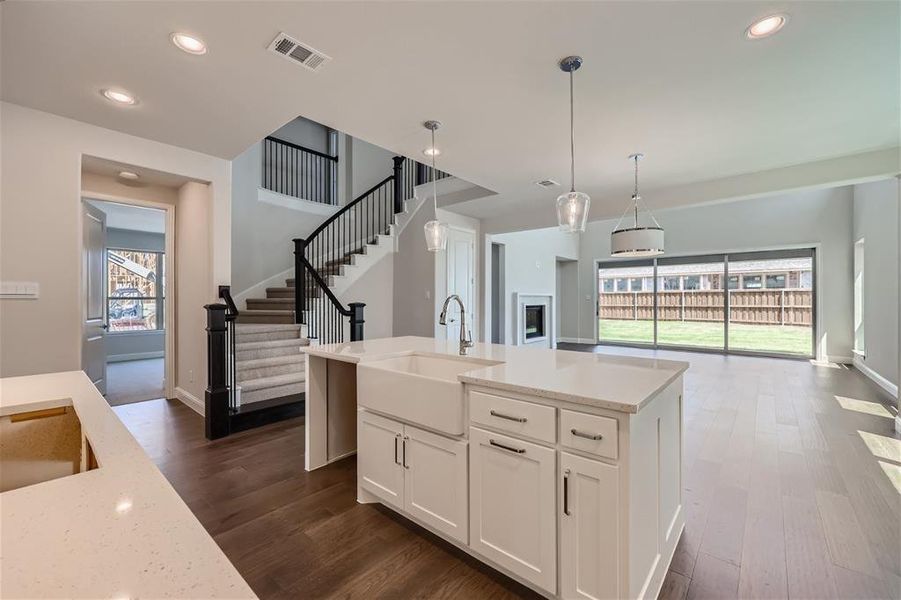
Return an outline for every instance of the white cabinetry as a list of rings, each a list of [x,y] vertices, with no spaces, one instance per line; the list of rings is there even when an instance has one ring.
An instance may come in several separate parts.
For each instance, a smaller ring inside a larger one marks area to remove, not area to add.
[[[360,487],[426,525],[465,544],[468,540],[467,453],[467,441],[447,438],[360,409],[358,413],[358,479]]]
[[[470,548],[526,580],[553,594],[556,588],[555,450],[478,428],[470,427],[471,456],[470,467]]]
[[[618,467],[598,461],[584,458],[565,452],[560,452],[559,500],[562,506],[560,545],[561,597],[566,598],[582,598],[593,599],[621,597],[619,585],[619,555],[620,539],[619,524],[620,520],[619,503]]]

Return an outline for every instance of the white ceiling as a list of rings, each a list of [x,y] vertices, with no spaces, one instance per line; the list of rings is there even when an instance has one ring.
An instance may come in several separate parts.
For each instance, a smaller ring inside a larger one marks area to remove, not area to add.
[[[86,201],[106,214],[106,226],[110,228],[165,234],[165,211],[104,201],[90,199]]]
[[[632,184],[628,153],[645,151],[642,178],[645,198],[653,208],[695,203],[711,193],[742,195],[764,187],[830,183],[840,172],[845,179],[874,175],[872,161],[860,154],[899,146],[899,2],[420,2],[173,2],[2,2],[2,99],[229,159],[299,114],[416,159],[428,141],[420,122],[435,117],[445,124],[438,134],[441,168],[499,194],[454,206],[455,210],[487,219],[542,210],[552,219],[553,198],[568,186],[568,82],[555,63],[568,54],[582,54],[586,63],[576,75],[577,187],[593,196],[592,219],[620,215]],[[330,55],[334,59],[315,74],[265,51],[280,30]],[[742,31],[756,18],[777,10],[789,12],[791,21],[776,37],[751,42]],[[168,42],[170,32],[194,31],[208,43],[205,56],[184,55]],[[122,109],[102,100],[97,90],[116,84],[138,95],[140,105]],[[897,167],[896,154],[878,153],[880,175]],[[532,183],[547,177],[564,186],[546,191]],[[818,162],[819,167],[799,179],[792,168]]]

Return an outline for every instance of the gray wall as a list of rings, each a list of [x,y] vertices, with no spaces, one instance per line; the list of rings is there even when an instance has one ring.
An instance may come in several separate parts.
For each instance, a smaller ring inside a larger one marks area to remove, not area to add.
[[[160,330],[150,332],[121,332],[109,333],[106,337],[106,343],[107,361],[112,362],[145,358],[162,357],[164,352],[164,339],[165,333]],[[165,234],[112,228],[107,228],[107,248],[115,248],[159,252],[165,252]]]
[[[513,304],[513,293],[532,293],[557,295],[557,258],[574,260],[579,258],[579,239],[577,235],[561,232],[556,227],[536,230],[490,235],[490,241],[505,244],[505,288],[504,309],[505,319],[504,328],[506,344],[514,344],[513,325],[516,316],[516,308]],[[555,311],[569,310],[571,314],[567,315],[567,319],[575,317],[576,311],[563,305],[557,297]],[[563,326],[567,332],[574,328],[568,323]]]
[[[899,263],[899,179],[892,179],[857,185],[853,189],[853,243],[864,238],[864,305],[865,357],[861,359],[866,366],[895,385],[899,384]]]
[[[796,192],[752,199],[661,211],[656,216],[666,232],[666,255],[683,255],[716,252],[781,248],[818,245],[818,297],[821,313],[818,346],[823,356],[845,361],[851,359],[852,339],[852,187],[846,187]],[[616,221],[591,222],[581,238],[580,253],[580,337],[594,339],[596,335],[594,292],[597,280],[594,263],[596,259],[610,259],[610,236]]]
[[[262,145],[258,143],[252,146],[232,161],[232,295],[239,294],[293,266],[293,238],[307,236],[329,216],[322,211],[323,206],[309,208],[309,204],[298,200],[294,208],[259,201],[262,172]],[[341,134],[338,141],[338,188],[339,204],[344,204],[391,174],[393,153],[363,141]],[[307,119],[299,118],[290,122],[271,135],[322,152],[328,152],[328,128]]]

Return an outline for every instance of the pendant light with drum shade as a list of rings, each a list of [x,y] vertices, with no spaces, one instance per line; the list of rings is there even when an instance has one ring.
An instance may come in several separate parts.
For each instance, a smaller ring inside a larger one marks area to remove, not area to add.
[[[571,188],[570,192],[559,196],[556,201],[557,209],[558,223],[560,230],[573,233],[585,231],[590,202],[590,198],[587,194],[575,191],[574,176],[575,171],[574,164],[574,120],[573,97],[573,73],[581,67],[583,60],[578,56],[569,56],[560,61],[559,68],[570,75],[570,112]]]
[[[437,188],[436,177],[437,173],[436,164],[436,157],[439,153],[435,144],[435,132],[441,125],[440,121],[430,120],[423,124],[426,129],[430,130],[431,134],[431,142],[430,153],[431,157],[433,197],[435,214],[435,218],[427,222],[424,226],[424,232],[428,250],[432,252],[437,252],[446,250],[448,230],[447,224],[439,222],[437,214]]]
[[[634,161],[634,191],[632,195],[633,204],[624,212],[611,235],[611,252],[612,256],[631,257],[656,256],[664,253],[664,231],[647,207],[645,209],[653,225],[641,226],[639,220],[639,203],[641,199],[638,183],[638,161],[645,156],[639,152],[628,157]],[[634,222],[632,227],[621,227],[624,218],[630,210],[634,213]]]

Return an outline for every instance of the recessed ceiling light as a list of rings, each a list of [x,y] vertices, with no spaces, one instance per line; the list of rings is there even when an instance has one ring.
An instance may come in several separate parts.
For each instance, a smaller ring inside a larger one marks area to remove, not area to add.
[[[204,42],[198,38],[188,34],[179,32],[171,33],[171,40],[177,47],[185,52],[196,55],[202,55],[207,52],[207,48]]]
[[[121,171],[117,174],[120,178],[130,180],[136,180],[140,177],[137,173],[129,171]]]
[[[437,148],[433,147],[430,147],[425,149],[421,152],[426,156],[440,156],[441,154],[441,150]]]
[[[136,98],[127,92],[120,89],[104,89],[100,92],[105,98],[117,104],[124,105],[135,105],[137,102]]]
[[[759,39],[767,37],[774,34],[783,28],[789,18],[784,14],[776,14],[767,16],[756,21],[749,26],[746,31],[746,36],[750,39]]]

